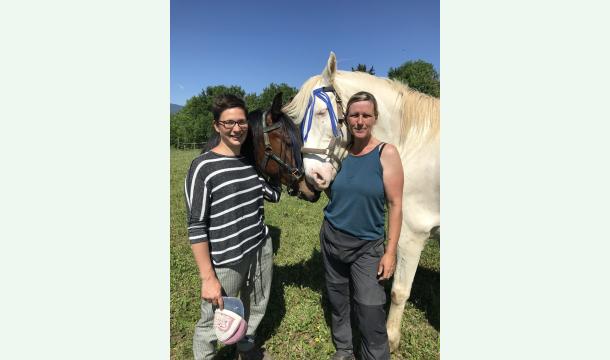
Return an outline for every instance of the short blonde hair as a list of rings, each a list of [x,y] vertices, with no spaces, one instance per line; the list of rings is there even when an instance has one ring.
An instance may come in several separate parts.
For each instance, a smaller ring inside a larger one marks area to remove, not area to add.
[[[348,113],[349,115],[349,109],[351,105],[352,104],[356,102],[365,101],[369,101],[373,104],[374,110],[374,114],[375,118],[378,118],[378,111],[377,102],[375,98],[371,93],[364,91],[360,91],[351,96],[347,104],[346,109],[346,117]]]

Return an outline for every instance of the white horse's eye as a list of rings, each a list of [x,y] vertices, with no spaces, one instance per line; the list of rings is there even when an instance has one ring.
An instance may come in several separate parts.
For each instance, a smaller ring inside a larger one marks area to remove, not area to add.
[[[327,114],[328,110],[326,108],[322,108],[324,109],[321,109],[316,112],[316,116],[323,116]]]

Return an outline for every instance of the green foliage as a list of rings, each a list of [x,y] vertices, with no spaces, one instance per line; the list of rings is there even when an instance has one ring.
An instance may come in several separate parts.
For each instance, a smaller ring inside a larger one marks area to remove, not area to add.
[[[279,203],[265,203],[265,222],[269,227],[274,246],[274,265],[271,294],[267,311],[257,331],[257,338],[276,359],[301,359],[306,360],[328,359],[334,352],[330,329],[330,314],[325,294],[323,265],[320,252],[319,231],[323,216],[323,209],[327,202],[325,195],[316,203],[310,203],[290,197],[284,192]],[[185,176],[192,159],[198,155],[198,150],[170,150],[170,217],[170,333],[171,360],[192,359],[192,339],[194,326],[199,318],[200,286],[198,271],[189,246],[186,224],[186,214],[183,190]],[[398,351],[392,355],[392,359],[439,359],[440,345],[439,328],[440,239],[431,239],[422,253],[410,298],[406,304],[401,325],[402,338]],[[225,347],[220,349],[217,359],[234,359],[234,347]],[[386,292],[389,307],[390,297],[390,283],[386,283]]]
[[[415,61],[408,61],[396,68],[390,68],[388,75],[388,78],[398,80],[406,84],[411,88],[423,93],[431,95],[435,97],[440,97],[440,82],[438,72],[434,69],[433,65],[422,60]]]
[[[246,107],[251,111],[255,109],[257,109],[258,103],[258,95],[257,97],[256,93],[249,93],[251,94],[247,94],[244,98],[245,104],[246,102]]]
[[[283,92],[283,96],[284,103],[287,103],[291,97],[297,93],[297,89],[289,86],[285,83],[277,84],[272,83],[264,89],[260,95],[253,93],[246,95],[244,90],[239,86],[209,86],[198,95],[189,99],[184,107],[178,112],[170,116],[170,144],[175,147],[179,144],[188,143],[199,143],[206,142],[213,133],[212,123],[213,117],[211,110],[214,99],[217,95],[228,93],[233,94],[244,99],[249,110],[262,109],[266,109],[270,107],[274,96],[279,92]]]
[[[353,66],[351,69],[353,73],[355,71],[366,72],[372,75],[375,75],[375,71],[373,66],[371,66],[367,71],[367,67],[366,64],[358,64],[355,70]]]
[[[180,143],[198,143],[206,141],[210,134],[211,130],[211,113],[196,114],[192,115],[184,111],[179,112],[170,116],[170,144],[174,146],[178,145]]]
[[[211,110],[213,103],[215,97],[220,94],[229,93],[243,98],[245,94],[244,90],[238,86],[209,86],[198,95],[189,99],[184,107],[177,113],[171,115],[170,120],[170,145],[175,146],[181,143],[201,143],[207,141],[213,131],[212,126],[213,117]]]
[[[277,93],[282,92],[282,96],[283,104],[288,103],[291,98],[296,95],[299,90],[284,83],[278,84],[272,83],[264,88],[260,95],[256,97],[254,106],[248,108],[251,110],[259,109],[264,110],[268,109],[271,106],[273,99]]]

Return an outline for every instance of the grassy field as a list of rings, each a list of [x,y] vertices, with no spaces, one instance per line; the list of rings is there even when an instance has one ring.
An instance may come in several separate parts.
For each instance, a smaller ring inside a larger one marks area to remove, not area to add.
[[[265,203],[266,222],[271,231],[274,247],[274,271],[270,302],[257,334],[259,342],[278,359],[328,359],[334,352],[330,331],[330,315],[326,309],[326,301],[323,289],[323,269],[321,261],[318,235],[322,218],[322,210],[328,200],[323,196],[317,203],[313,204],[291,198],[284,192],[278,204]],[[198,154],[198,150],[172,150],[171,155],[171,316],[171,359],[191,359],[193,327],[199,316],[199,300],[200,284],[197,267],[192,257],[187,237],[185,207],[183,195],[183,181],[191,161]],[[399,352],[392,354],[392,359],[438,359],[440,322],[439,305],[440,260],[439,239],[434,237],[428,243],[422,256],[410,299],[407,303],[401,327],[402,336]],[[233,355],[233,349],[228,347],[219,350],[218,359],[230,359]],[[390,283],[386,287],[389,300]]]

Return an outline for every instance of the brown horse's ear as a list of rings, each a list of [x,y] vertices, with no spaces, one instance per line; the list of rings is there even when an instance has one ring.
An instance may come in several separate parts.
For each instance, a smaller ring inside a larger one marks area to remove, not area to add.
[[[271,108],[271,112],[273,115],[274,120],[281,115],[282,103],[282,92],[278,92],[275,96],[273,100]]]

